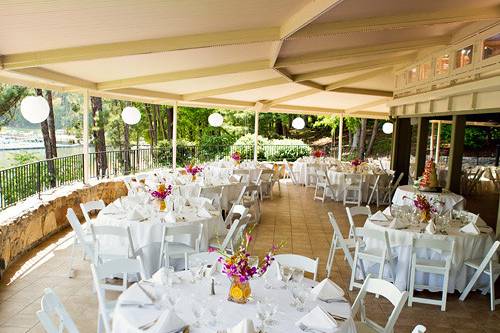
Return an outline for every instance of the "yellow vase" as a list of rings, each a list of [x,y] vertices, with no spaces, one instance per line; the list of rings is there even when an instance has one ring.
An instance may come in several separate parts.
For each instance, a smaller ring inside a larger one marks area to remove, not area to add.
[[[431,216],[430,212],[428,211],[422,211],[424,210],[420,211],[420,222],[425,223],[426,223],[430,220]]]
[[[167,208],[167,206],[165,200],[157,199],[157,203],[159,211],[163,211],[162,212],[166,210]]]
[[[192,175],[192,182],[195,182],[197,178],[197,176],[196,175]]]
[[[248,302],[249,298],[251,295],[251,291],[250,284],[247,280],[247,282],[240,282],[239,278],[235,277],[234,277],[231,284],[228,297],[228,300],[234,302],[241,304],[244,304]]]

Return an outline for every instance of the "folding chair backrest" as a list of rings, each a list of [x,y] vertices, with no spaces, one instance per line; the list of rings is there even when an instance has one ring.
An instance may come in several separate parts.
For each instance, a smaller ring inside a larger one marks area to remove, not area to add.
[[[262,169],[261,175],[260,177],[261,181],[266,182],[270,182],[272,180],[274,173],[275,172],[271,169],[264,169],[263,171]]]
[[[102,237],[111,237],[118,238],[128,244],[128,256],[132,255],[135,251],[135,250],[129,226],[125,227],[108,225],[98,225],[92,224],[91,227],[92,235],[95,243],[99,246],[99,239]],[[99,255],[99,253],[96,254]]]
[[[490,249],[482,261],[478,268],[478,271],[483,272],[488,264],[493,260],[494,256],[498,250],[500,246],[500,241],[496,240],[498,241],[495,241]]]
[[[87,223],[91,224],[91,220],[89,214],[91,211],[100,210],[104,209],[106,205],[105,204],[103,200],[98,200],[94,201],[90,201],[85,203],[80,203],[80,206],[84,217]]]
[[[328,212],[329,219],[330,223],[332,226],[333,230],[337,236],[337,237],[342,238],[341,242],[342,240],[343,242],[343,237],[342,233],[334,215],[332,212]]]
[[[293,254],[280,254],[275,256],[275,261],[281,265],[290,267],[302,269],[306,272],[312,273],[314,277],[313,279],[316,280],[317,276],[317,272],[319,260],[318,258],[314,259],[309,258],[301,255]]]
[[[105,279],[111,276],[115,276],[121,274],[125,276],[128,274],[135,274],[140,275],[143,280],[144,277],[142,264],[140,258],[134,259],[122,258],[124,259],[117,259],[111,260],[98,264],[91,264],[91,271],[98,301],[99,312],[101,316],[106,333],[111,333],[111,319],[108,312],[108,302],[106,298],[106,290],[121,291],[121,286],[113,284],[107,284]]]
[[[51,288],[45,288],[41,301],[41,310],[37,311],[37,316],[40,322],[47,333],[59,333],[64,331],[70,333],[80,333],[74,322],[57,296]],[[57,324],[52,320],[57,318]]]
[[[359,292],[352,307],[352,313],[354,317],[359,311],[361,311],[360,315],[361,321],[365,323],[377,332],[388,333],[392,333],[397,320],[404,305],[408,297],[408,293],[405,291],[401,291],[393,284],[382,279],[371,278],[368,274]],[[383,327],[366,317],[364,300],[367,293],[378,295],[381,295],[391,302],[394,308],[386,323],[385,327]]]
[[[376,240],[385,244],[385,249],[384,249],[387,257],[391,257],[391,247],[388,234],[387,231],[383,231],[374,229],[360,228],[356,228],[356,233],[358,237],[360,237],[359,236],[363,238],[363,240],[368,239],[372,239]]]
[[[192,224],[181,225],[171,226],[167,226],[166,225],[164,234],[168,237],[168,236],[189,235],[193,235],[197,237],[201,235],[203,226],[203,224],[199,223],[194,223]]]
[[[79,220],[74,211],[72,208],[68,208],[66,216],[72,228],[79,243],[83,246],[85,253],[89,258],[94,259],[95,254],[93,253],[93,249],[89,247],[85,241],[85,235],[82,227]]]
[[[357,186],[361,187],[362,183],[362,176],[361,174],[345,173],[347,174],[343,174],[344,180],[344,182],[346,185]]]
[[[327,176],[326,172],[322,170],[316,170],[316,175],[318,184],[319,183],[328,183]]]
[[[371,215],[371,210],[369,206],[354,206],[352,207],[346,207],[346,212],[347,210],[348,217],[353,217],[361,215],[365,215],[366,217],[370,217]]]
[[[253,179],[251,179],[252,182],[256,184],[260,183],[263,171],[262,169],[261,169],[257,171],[257,176]]]

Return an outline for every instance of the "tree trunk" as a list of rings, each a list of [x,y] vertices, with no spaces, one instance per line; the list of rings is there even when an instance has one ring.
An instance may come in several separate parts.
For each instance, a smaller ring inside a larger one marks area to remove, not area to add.
[[[130,173],[130,148],[129,129],[129,125],[125,123],[124,128],[124,174],[127,175]]]
[[[151,147],[152,149],[155,145],[155,141],[154,136],[155,136],[154,131],[154,115],[151,114],[154,113],[154,109],[152,112],[151,107],[151,105],[147,104],[146,103],[145,108],[146,113],[148,120],[148,130],[150,138]]]
[[[276,127],[276,133],[281,136],[283,135],[283,126],[281,118],[278,118],[276,121],[275,125]]]
[[[378,119],[375,119],[374,122],[370,139],[366,153],[367,156],[371,155],[372,151],[373,145],[374,144],[378,128]]]
[[[45,151],[45,156],[47,160],[47,166],[51,188],[56,186],[56,177],[54,163],[52,159],[52,152],[50,136],[48,122],[46,119],[45,121],[41,122],[41,130],[43,138]],[[36,89],[36,94],[43,97],[43,93],[41,89]],[[43,185],[43,179],[42,182]]]
[[[46,97],[49,105],[49,114],[47,120],[47,122],[49,133],[51,152],[51,158],[53,158],[57,157],[56,139],[55,128],[55,121],[53,109],[52,97],[52,93],[49,89],[46,93]]]
[[[359,142],[359,157],[360,159],[364,159],[365,155],[366,134],[367,124],[367,119],[365,118],[364,117],[361,121],[361,126]]]
[[[159,131],[161,135],[161,139],[163,140],[167,139],[167,135],[164,120],[165,120],[162,114],[162,109],[158,104],[158,123]]]
[[[105,141],[104,120],[102,108],[102,101],[101,97],[97,97],[91,96],[92,111],[93,125],[93,132],[96,155],[96,162],[98,177],[105,177],[107,170],[107,166],[106,145]]]
[[[158,142],[158,122],[160,117],[159,116],[159,105],[153,105],[153,125],[154,141],[154,145],[156,146]]]
[[[359,126],[357,127],[352,139],[351,152],[354,152],[359,146],[360,133],[360,129]]]
[[[173,107],[167,107],[167,138],[168,140],[172,140],[173,136]]]

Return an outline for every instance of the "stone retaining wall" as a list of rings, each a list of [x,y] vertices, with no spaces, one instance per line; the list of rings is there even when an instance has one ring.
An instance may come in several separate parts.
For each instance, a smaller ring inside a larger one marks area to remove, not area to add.
[[[23,254],[54,233],[67,227],[69,223],[66,218],[66,210],[71,207],[83,222],[83,217],[79,204],[83,202],[101,199],[107,204],[128,193],[122,180],[112,180],[101,182],[88,186],[80,184],[59,188],[54,193],[42,195],[42,199],[30,198],[6,210],[0,214],[0,275]]]

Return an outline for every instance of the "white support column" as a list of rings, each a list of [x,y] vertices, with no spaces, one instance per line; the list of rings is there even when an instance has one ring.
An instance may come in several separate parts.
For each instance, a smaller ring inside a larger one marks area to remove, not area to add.
[[[435,123],[433,122],[431,122],[431,127],[430,144],[430,158],[433,159],[434,155],[434,145],[435,127]]]
[[[342,142],[343,132],[343,114],[341,114],[340,117],[339,128],[338,147],[338,160],[341,161],[342,159],[342,148],[343,140]]]
[[[173,116],[172,137],[172,169],[174,170],[176,169],[177,155],[177,111],[178,105],[177,101],[175,101],[173,107]]]
[[[255,109],[255,113],[254,122],[255,120],[254,127],[254,162],[257,162],[258,158],[258,140],[259,122],[259,112],[258,108]]]
[[[441,123],[440,121],[438,122],[437,131],[436,143],[435,154],[435,160],[436,164],[439,160],[440,154],[440,145],[441,127]]]
[[[90,176],[90,170],[89,147],[89,118],[88,120],[89,112],[89,94],[88,90],[83,90],[83,131],[82,135],[83,147],[83,176],[84,176],[83,180],[84,184],[88,184]]]

